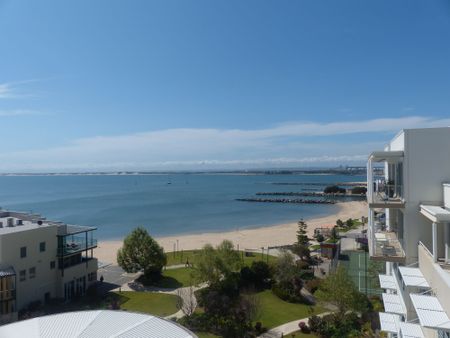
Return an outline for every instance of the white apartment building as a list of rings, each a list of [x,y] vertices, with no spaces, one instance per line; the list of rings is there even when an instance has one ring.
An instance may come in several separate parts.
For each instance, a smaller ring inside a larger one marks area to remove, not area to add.
[[[382,331],[388,332],[390,337],[445,337],[450,338],[450,184],[450,128],[404,129],[381,151],[372,152],[368,162],[368,187],[369,227],[368,232],[369,254],[371,259],[386,262],[386,273],[379,276],[381,287],[385,291],[382,295],[385,311],[379,314]],[[384,177],[375,176],[375,168],[384,165]]]
[[[97,259],[93,257],[93,249],[97,246],[97,242],[93,235],[95,228],[89,227],[69,225],[59,222],[48,221],[39,215],[25,213],[0,210],[0,325],[17,319],[18,310],[26,309],[32,301],[45,303],[54,298],[69,300],[74,297],[84,295],[88,287],[97,281]]]

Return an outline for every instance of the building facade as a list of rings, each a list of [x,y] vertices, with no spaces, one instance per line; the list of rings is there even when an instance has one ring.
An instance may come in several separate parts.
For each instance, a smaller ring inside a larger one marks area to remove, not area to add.
[[[379,275],[383,301],[385,311],[379,314],[382,331],[388,332],[390,337],[450,337],[450,184],[450,128],[404,129],[381,151],[375,151],[370,155],[368,163],[368,193],[369,221],[368,236],[369,254],[371,259],[386,262],[386,274]],[[384,176],[379,176],[379,167],[384,167]]]
[[[97,228],[69,225],[59,222],[48,221],[39,215],[25,213],[0,210],[0,325],[17,319],[18,311],[25,309],[32,303],[36,302],[45,303],[52,299],[68,300],[85,294],[88,287],[97,282],[97,271],[98,263],[92,251],[98,245],[93,233]]]

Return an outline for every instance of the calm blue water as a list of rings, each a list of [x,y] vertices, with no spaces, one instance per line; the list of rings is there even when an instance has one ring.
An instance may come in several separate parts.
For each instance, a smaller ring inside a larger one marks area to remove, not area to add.
[[[158,236],[228,230],[261,226],[331,214],[337,210],[337,205],[331,205],[252,203],[235,201],[236,198],[254,197],[255,192],[302,191],[303,186],[282,186],[270,184],[274,182],[325,182],[365,181],[365,177],[359,176],[305,175],[193,175],[177,174],[172,175],[112,176],[54,176],[0,177],[0,206],[7,209],[37,212],[51,220],[60,220],[68,223],[84,225],[94,225],[98,227],[97,235],[98,239],[112,239],[121,238],[138,225],[146,226],[152,235]]]

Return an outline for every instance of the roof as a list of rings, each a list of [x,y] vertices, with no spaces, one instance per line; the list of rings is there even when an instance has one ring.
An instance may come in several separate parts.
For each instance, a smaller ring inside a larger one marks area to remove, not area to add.
[[[399,267],[400,274],[402,275],[403,282],[404,282],[406,286],[411,286],[428,288],[430,287],[419,268],[405,267]]]
[[[107,338],[111,337],[124,338],[155,338],[159,337],[172,338],[196,338],[196,335],[174,322],[169,321],[156,316],[122,311],[100,310],[96,311],[85,311],[64,313],[36,318],[18,322],[8,325],[0,326],[0,337],[19,338],[58,338],[62,337],[69,338]]]
[[[399,333],[399,329],[400,317],[399,315],[395,314],[380,312],[379,313],[379,317],[380,321],[381,331],[394,333],[397,334]]]
[[[425,327],[429,327],[435,329],[450,329],[450,320],[448,316],[442,307],[439,301],[436,297],[416,294],[410,294],[411,300],[418,316],[421,325]]]
[[[420,325],[416,324],[401,322],[399,323],[401,335],[402,338],[424,338],[424,335],[422,329]]]
[[[398,160],[404,157],[404,152],[402,151],[375,151],[370,154],[369,159],[370,160],[377,162],[386,161]]]
[[[445,207],[432,205],[420,205],[420,211],[423,215],[429,219],[434,222],[450,222],[450,210],[446,209]]]
[[[386,312],[395,314],[406,315],[406,311],[405,307],[402,302],[400,296],[396,294],[391,294],[383,293],[382,295],[384,307]]]
[[[380,283],[380,287],[384,289],[388,289],[397,290],[397,285],[393,276],[389,275],[380,274],[379,277]]]
[[[16,275],[15,271],[13,267],[8,265],[1,265],[0,263],[0,278],[3,277],[12,276]]]

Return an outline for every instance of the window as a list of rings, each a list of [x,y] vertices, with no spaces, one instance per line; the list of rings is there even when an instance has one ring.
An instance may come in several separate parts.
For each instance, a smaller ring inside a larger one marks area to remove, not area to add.
[[[27,255],[27,247],[21,247],[20,250],[20,256],[21,258],[25,258]]]
[[[25,281],[26,279],[26,270],[22,270],[19,272],[20,280],[21,281]]]
[[[40,252],[45,252],[46,248],[46,242],[40,242]]]
[[[32,279],[36,277],[36,269],[37,268],[33,267],[29,269],[29,278]]]
[[[55,261],[51,261],[50,264],[50,269],[55,269],[55,264],[56,266]]]

